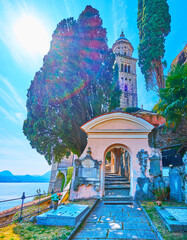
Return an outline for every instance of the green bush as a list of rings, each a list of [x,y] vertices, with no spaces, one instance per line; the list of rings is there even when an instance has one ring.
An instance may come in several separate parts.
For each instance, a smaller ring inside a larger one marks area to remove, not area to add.
[[[158,188],[153,190],[153,192],[156,198],[156,200],[164,201],[169,200],[169,198],[170,188],[168,187],[164,187],[166,188]]]

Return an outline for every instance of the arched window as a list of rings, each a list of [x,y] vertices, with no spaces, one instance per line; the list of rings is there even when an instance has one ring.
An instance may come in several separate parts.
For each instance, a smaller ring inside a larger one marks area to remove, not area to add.
[[[121,72],[123,72],[123,64],[121,62]]]
[[[128,65],[128,73],[130,73],[130,65]]]
[[[127,72],[127,65],[125,63],[125,72]]]
[[[128,90],[128,89],[127,85],[125,85],[124,90],[126,93]]]
[[[124,79],[127,80],[127,78]]]

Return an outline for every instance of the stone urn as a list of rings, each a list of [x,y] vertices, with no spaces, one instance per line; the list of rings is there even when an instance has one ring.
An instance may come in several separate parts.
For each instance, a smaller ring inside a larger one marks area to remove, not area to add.
[[[53,209],[56,210],[57,210],[58,206],[58,202],[56,201],[54,202],[53,203]]]

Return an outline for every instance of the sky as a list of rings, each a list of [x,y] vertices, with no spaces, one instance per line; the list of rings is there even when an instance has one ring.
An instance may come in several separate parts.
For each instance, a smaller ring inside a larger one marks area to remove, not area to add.
[[[137,17],[137,0],[54,0],[0,0],[0,171],[9,170],[15,175],[34,174],[43,174],[51,169],[44,157],[32,149],[22,130],[23,122],[26,118],[27,112],[26,108],[27,90],[36,73],[42,66],[44,56],[48,51],[50,46],[51,36],[57,25],[62,19],[70,17],[77,19],[80,13],[85,9],[86,5],[90,5],[98,10],[103,21],[103,25],[107,30],[108,44],[110,48],[119,36],[123,27],[125,35],[134,47],[133,57],[138,59],[138,54],[137,50],[139,41],[137,25],[136,21]],[[187,23],[186,19],[187,7],[187,0],[168,0],[171,17],[171,31],[166,40],[166,51],[165,56],[168,66],[165,73],[169,71],[170,64],[175,57],[184,47],[187,42]],[[151,110],[158,99],[156,93],[152,92],[146,92],[144,79],[137,64],[138,107],[142,105],[144,109]]]

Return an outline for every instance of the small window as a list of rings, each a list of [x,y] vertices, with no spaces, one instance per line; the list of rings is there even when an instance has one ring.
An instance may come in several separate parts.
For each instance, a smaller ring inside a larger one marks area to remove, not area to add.
[[[128,73],[130,73],[130,65],[128,65]]]
[[[127,72],[127,65],[125,63],[125,72]]]
[[[128,90],[128,88],[126,84],[124,89],[126,93]]]
[[[124,52],[125,57],[126,56],[126,52]]]
[[[121,64],[121,72],[123,72],[123,64]]]
[[[120,78],[123,80],[123,77]]]
[[[128,80],[131,81],[131,79]]]
[[[127,78],[124,79],[127,80]]]

